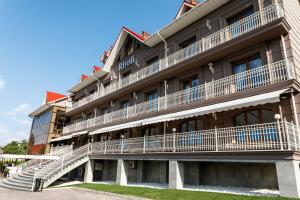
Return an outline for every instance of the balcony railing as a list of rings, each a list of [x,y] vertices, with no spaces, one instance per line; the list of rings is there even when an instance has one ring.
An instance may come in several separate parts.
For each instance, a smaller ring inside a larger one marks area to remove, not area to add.
[[[209,130],[197,131],[182,133],[176,133],[163,135],[149,136],[134,138],[107,141],[95,143],[91,143],[91,154],[120,154],[133,153],[140,154],[147,153],[170,152],[200,152],[231,151],[262,151],[281,150],[300,151],[300,135],[296,125],[295,124],[284,121],[280,122],[253,125],[225,128],[217,128]]]
[[[164,110],[205,100],[249,90],[251,89],[278,83],[295,78],[294,66],[287,60],[282,60],[280,61],[263,66],[244,72],[220,79],[200,85],[199,86],[160,97],[156,99],[131,106],[127,108],[119,110],[91,119],[67,126],[64,129],[64,133],[78,131],[89,128],[123,120],[128,119],[148,113],[156,112]]]
[[[127,77],[113,82],[98,93],[88,96],[79,101],[75,103],[70,108],[66,108],[68,112],[104,96],[136,82],[159,72],[165,69],[173,66],[190,58],[200,54],[231,40],[257,29],[278,19],[284,16],[282,8],[276,4],[267,7],[262,10],[255,13],[245,18],[210,35],[185,48],[178,51],[136,72],[131,74]]]

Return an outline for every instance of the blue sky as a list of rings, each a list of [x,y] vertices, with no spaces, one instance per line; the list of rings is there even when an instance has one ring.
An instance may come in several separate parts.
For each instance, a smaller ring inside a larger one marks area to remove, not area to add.
[[[82,73],[90,73],[91,67],[95,65],[101,65],[99,58],[102,52],[110,47],[114,42],[122,26],[126,26],[137,32],[145,31],[153,33],[173,20],[183,0],[153,0],[149,1],[131,0],[34,0],[0,0],[0,100],[0,146],[14,140],[27,139],[29,135],[31,120],[27,115],[40,105],[47,90],[64,93],[76,83]]]

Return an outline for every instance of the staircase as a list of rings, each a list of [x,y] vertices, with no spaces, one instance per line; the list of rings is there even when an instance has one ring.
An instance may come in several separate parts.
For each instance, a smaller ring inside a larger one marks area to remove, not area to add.
[[[53,161],[50,163],[46,165],[39,170],[38,170],[36,174],[36,178],[40,178],[43,179],[45,188],[49,186],[64,175],[76,168],[85,163],[89,160],[88,154],[90,149],[90,145],[86,145],[79,148],[61,156],[60,159]]]
[[[50,161],[30,160],[20,165],[21,169],[22,167],[22,172],[21,174],[17,174],[2,180],[1,182],[0,180],[0,186],[11,189],[26,191],[32,191],[32,187],[35,171],[35,169],[39,169],[41,168],[51,161]]]
[[[58,160],[49,161],[45,163],[41,164],[37,164],[30,166],[26,166],[25,170],[20,174],[4,179],[0,182],[0,186],[11,189],[27,191],[33,191],[35,179],[39,178],[44,181],[43,187],[45,188],[49,186],[64,175],[76,168],[85,163],[89,160],[88,155],[90,146],[88,144],[77,149],[64,154],[60,156]],[[36,172],[35,169],[39,169]]]

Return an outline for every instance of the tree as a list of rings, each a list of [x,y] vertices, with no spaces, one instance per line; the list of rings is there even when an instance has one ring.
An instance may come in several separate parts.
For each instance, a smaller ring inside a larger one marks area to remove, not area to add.
[[[26,154],[27,152],[27,146],[28,144],[26,140],[24,140],[20,142],[14,141],[13,141],[3,147],[3,153],[6,154]]]

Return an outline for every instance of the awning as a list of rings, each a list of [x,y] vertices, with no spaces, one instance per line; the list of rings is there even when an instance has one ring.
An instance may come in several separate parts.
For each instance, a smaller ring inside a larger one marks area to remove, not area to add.
[[[72,138],[72,135],[65,135],[67,136],[62,136],[51,140],[50,142],[60,141],[65,140]]]
[[[275,103],[280,101],[280,95],[286,91],[287,91],[286,88],[285,90],[281,90],[262,94],[244,98],[239,99],[220,103],[202,107],[197,108],[178,112],[159,116],[151,118],[146,119],[142,121],[142,125],[152,124],[167,121],[177,120],[187,118],[203,115],[213,113],[231,110],[246,107],[260,105],[270,103]]]
[[[114,131],[130,128],[131,128],[135,127],[140,126],[142,125],[142,121],[140,120],[138,121],[137,121],[121,124],[113,126],[105,127],[106,128],[101,128],[97,130],[91,132],[88,134],[93,135],[103,133]]]
[[[81,132],[76,132],[72,134],[72,137],[75,137],[86,134],[89,132],[87,131],[79,131]]]

